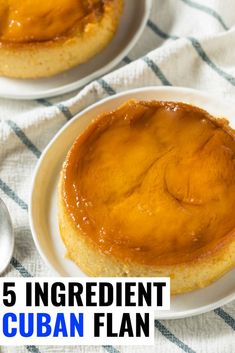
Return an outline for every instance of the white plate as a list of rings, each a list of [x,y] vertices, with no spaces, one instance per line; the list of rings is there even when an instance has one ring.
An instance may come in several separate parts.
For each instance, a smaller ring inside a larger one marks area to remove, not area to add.
[[[124,9],[117,33],[109,45],[100,53],[86,63],[79,65],[72,69],[58,75],[48,78],[37,79],[33,80],[29,79],[15,79],[0,77],[0,97],[15,99],[35,99],[55,96],[69,92],[81,87],[96,78],[103,75],[108,72],[120,62],[128,53],[137,42],[145,27],[151,8],[152,0],[138,0],[138,6],[136,6],[136,0],[124,0]]]
[[[178,101],[192,104],[205,109],[213,115],[226,117],[230,122],[231,126],[235,128],[235,112],[234,103],[228,104],[216,97],[194,90],[183,88],[153,87],[148,87],[130,91],[111,97],[93,105],[79,114],[70,121],[65,126],[55,137],[50,143],[42,155],[37,166],[33,182],[29,213],[30,217],[30,223],[32,232],[36,246],[45,262],[61,276],[85,276],[77,266],[64,257],[65,252],[65,248],[60,237],[57,219],[57,200],[56,196],[59,173],[63,162],[68,151],[78,134],[82,132],[97,114],[114,109],[130,98],[166,100]],[[178,318],[195,315],[208,311],[227,303],[235,298],[235,270],[228,273],[221,279],[206,288],[182,295],[178,295],[172,298],[170,311],[163,312],[159,312],[157,317],[163,319]]]

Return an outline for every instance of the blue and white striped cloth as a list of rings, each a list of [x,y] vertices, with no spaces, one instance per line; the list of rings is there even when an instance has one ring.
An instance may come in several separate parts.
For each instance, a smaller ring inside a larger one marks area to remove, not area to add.
[[[117,70],[91,83],[80,91],[53,99],[28,102],[20,102],[0,99],[0,195],[6,203],[13,218],[16,237],[16,246],[13,258],[5,276],[48,276],[53,275],[38,255],[33,243],[29,227],[27,210],[32,173],[41,153],[49,141],[62,126],[78,112],[92,103],[102,98],[130,88],[152,85],[167,85],[191,87],[210,92],[215,92],[226,98],[235,99],[235,0],[154,0],[151,17],[139,42],[119,66]],[[224,307],[196,317],[177,320],[155,321],[155,334],[156,338],[154,347],[115,347],[111,346],[99,347],[37,347],[33,346],[21,347],[0,347],[0,353],[15,352],[13,353],[30,352],[34,353],[55,352],[89,352],[130,353],[155,352],[172,353],[176,352],[199,353],[235,353],[235,301]]]

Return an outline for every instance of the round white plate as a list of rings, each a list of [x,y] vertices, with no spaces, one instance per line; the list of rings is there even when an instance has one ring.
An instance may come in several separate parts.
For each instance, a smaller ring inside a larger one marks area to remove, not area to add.
[[[124,0],[124,8],[118,30],[110,44],[100,53],[86,63],[79,65],[72,69],[58,75],[49,78],[35,79],[15,79],[0,77],[0,97],[14,99],[24,99],[28,100],[55,96],[72,91],[85,85],[92,80],[108,72],[118,64],[128,53],[136,43],[143,31],[150,13],[152,0],[138,0],[138,7],[135,0]]]
[[[225,117],[229,120],[232,127],[235,128],[235,112],[234,103],[228,104],[216,97],[194,90],[183,88],[152,87],[128,91],[106,99],[93,105],[80,113],[65,125],[62,130],[58,133],[50,143],[40,158],[33,181],[29,215],[31,228],[36,246],[45,262],[58,274],[62,276],[85,276],[83,272],[74,264],[69,260],[65,258],[65,248],[60,237],[57,219],[57,186],[59,174],[63,162],[68,151],[75,139],[88,125],[98,114],[114,109],[127,100],[132,98],[143,99],[150,99],[178,101],[195,105],[205,109],[213,115]],[[181,295],[174,296],[171,301],[171,311],[157,312],[155,316],[162,319],[179,318],[195,315],[208,311],[227,303],[235,298],[235,270],[228,273],[221,279],[206,288]]]

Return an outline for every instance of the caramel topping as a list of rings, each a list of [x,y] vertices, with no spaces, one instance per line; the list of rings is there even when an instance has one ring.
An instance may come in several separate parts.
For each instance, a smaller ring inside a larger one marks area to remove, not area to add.
[[[92,0],[33,0],[0,0],[0,40],[3,41],[23,43],[23,42],[42,41],[46,41],[51,39],[55,39],[63,35],[71,29],[78,22],[93,11],[97,6],[102,4],[102,1]]]
[[[83,135],[76,140],[67,158],[64,168],[63,190],[65,203],[73,223],[105,252],[127,260],[132,259],[137,262],[148,265],[181,263],[205,256],[224,244],[230,236],[234,236],[235,222],[234,214],[235,204],[235,144],[234,133],[223,120],[215,119],[200,109],[180,103],[152,102],[136,102],[130,101],[115,112],[105,114],[93,123]]]

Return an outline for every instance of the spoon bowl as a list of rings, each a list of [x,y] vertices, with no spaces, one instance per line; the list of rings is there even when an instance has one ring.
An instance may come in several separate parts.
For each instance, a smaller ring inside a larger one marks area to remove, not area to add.
[[[0,274],[1,274],[5,271],[11,260],[13,253],[15,240],[14,236],[13,227],[10,215],[8,210],[4,202],[0,199]]]

